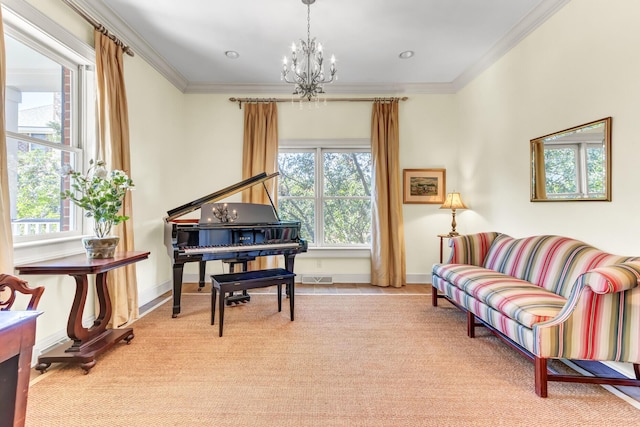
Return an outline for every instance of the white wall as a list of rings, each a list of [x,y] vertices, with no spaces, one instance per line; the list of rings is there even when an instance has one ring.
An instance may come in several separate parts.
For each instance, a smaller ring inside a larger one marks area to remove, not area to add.
[[[640,14],[640,3],[623,0],[580,0],[571,2],[480,76],[459,92],[460,154],[459,164],[461,189],[472,210],[459,215],[467,231],[496,230],[518,237],[535,234],[550,233],[565,235],[581,239],[602,249],[622,255],[640,255],[640,224],[636,219],[640,201],[636,189],[640,176],[637,160],[640,154],[638,119],[640,108],[640,58],[634,54],[640,44],[640,33],[637,29],[637,18]],[[529,141],[534,138],[612,115],[612,202],[559,202],[531,203],[529,189]]]
[[[173,203],[173,197],[180,197],[190,186],[192,167],[189,163],[191,157],[199,158],[198,154],[194,155],[185,149],[185,117],[185,96],[145,62],[137,56],[125,58],[125,77],[129,110],[130,140],[132,178],[136,186],[133,196],[134,216],[134,233],[136,249],[151,252],[149,259],[136,264],[140,305],[150,301],[170,288],[171,262],[164,238],[166,211],[178,205]]]

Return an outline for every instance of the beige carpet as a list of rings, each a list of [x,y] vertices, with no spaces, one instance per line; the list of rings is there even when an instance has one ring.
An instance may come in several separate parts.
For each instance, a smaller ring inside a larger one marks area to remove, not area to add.
[[[130,345],[120,344],[101,356],[89,374],[85,376],[76,364],[53,369],[31,382],[26,426],[231,426],[394,426],[640,426],[640,411],[597,385],[550,383],[548,399],[537,398],[533,389],[533,365],[493,337],[479,330],[476,340],[465,336],[465,318],[457,309],[446,306],[431,308],[429,295],[296,295],[296,320],[290,323],[287,301],[283,301],[283,311],[278,314],[274,294],[252,294],[251,303],[226,309],[224,336],[219,339],[216,326],[209,325],[209,299],[206,295],[183,295],[181,316],[172,320],[169,301],[133,324],[136,337]]]

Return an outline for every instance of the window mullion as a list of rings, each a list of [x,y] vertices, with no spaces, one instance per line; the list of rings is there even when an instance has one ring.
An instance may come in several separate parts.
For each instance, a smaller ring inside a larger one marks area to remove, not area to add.
[[[323,170],[324,166],[322,149],[319,146],[316,150],[316,168],[315,172],[316,180],[316,192],[315,196],[316,218],[316,244],[319,246],[324,246],[324,208],[323,204],[324,194],[323,195],[324,187],[324,178]]]
[[[76,147],[63,145],[57,142],[51,142],[43,139],[35,138],[25,134],[9,131],[5,131],[7,137],[27,143],[36,144],[41,146],[63,151],[67,152],[80,153],[83,151],[81,149]]]
[[[589,192],[587,178],[587,160],[586,143],[580,143],[578,146],[578,157],[579,167],[577,168],[579,188],[578,191],[581,197],[589,197]]]

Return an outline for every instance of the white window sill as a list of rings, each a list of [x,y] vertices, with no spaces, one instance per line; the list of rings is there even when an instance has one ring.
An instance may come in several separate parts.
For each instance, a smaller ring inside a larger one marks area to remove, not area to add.
[[[56,239],[40,240],[14,243],[14,265],[18,265],[58,258],[85,252],[81,242],[84,235],[75,235]]]

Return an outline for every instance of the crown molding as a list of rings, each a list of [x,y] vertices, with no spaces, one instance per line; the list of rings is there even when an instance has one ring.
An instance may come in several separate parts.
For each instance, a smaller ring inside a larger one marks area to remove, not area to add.
[[[481,59],[466,70],[452,82],[455,92],[459,91],[497,61],[553,15],[571,1],[569,0],[545,0],[538,5],[520,21],[500,40]]]
[[[371,84],[333,84],[326,86],[327,94],[375,94],[388,95],[408,93],[411,94],[451,94],[455,93],[455,89],[453,85],[449,83],[409,83],[405,84],[399,83],[375,83]],[[192,94],[199,93],[214,93],[255,94],[286,94],[288,95],[292,93],[291,85],[285,84],[220,84],[198,83],[188,83],[183,92]]]
[[[405,93],[428,94],[452,94],[456,93],[477,77],[571,0],[544,0],[511,29],[507,35],[497,42],[487,54],[451,82],[435,83],[378,83],[356,84],[333,84],[328,87],[331,93],[359,93],[396,94]],[[179,90],[184,93],[254,93],[291,94],[290,86],[282,84],[215,84],[190,82],[174,68],[135,31],[126,24],[113,10],[101,3],[93,0],[68,0],[86,11],[111,31],[115,33],[140,56]]]
[[[156,51],[134,30],[130,27],[116,14],[109,8],[100,2],[93,0],[68,0],[87,12],[95,19],[105,27],[118,36],[123,42],[131,47],[134,52],[142,58],[178,89],[183,93],[188,84],[186,78],[174,68]]]

